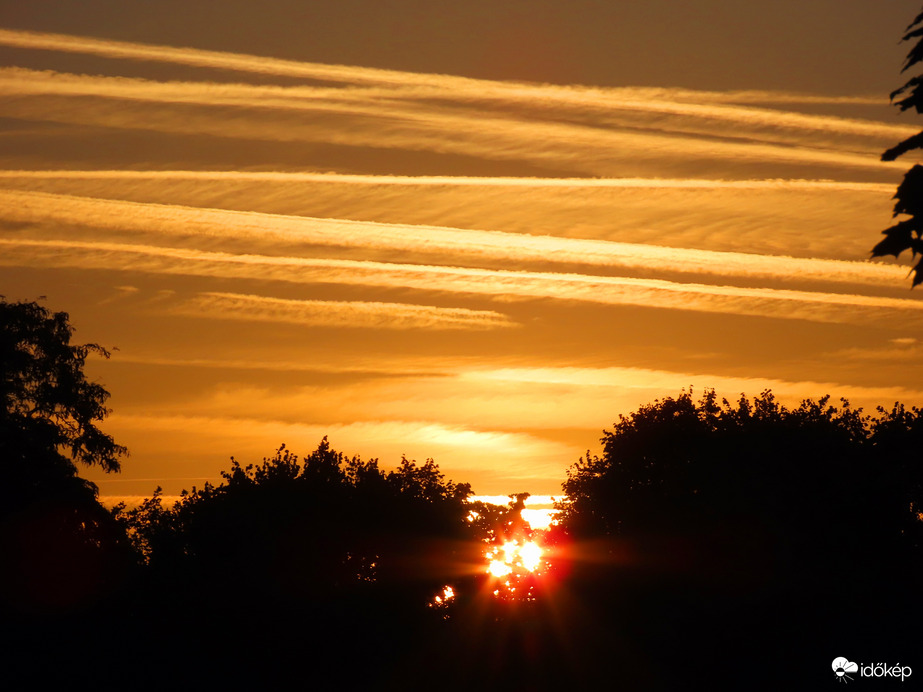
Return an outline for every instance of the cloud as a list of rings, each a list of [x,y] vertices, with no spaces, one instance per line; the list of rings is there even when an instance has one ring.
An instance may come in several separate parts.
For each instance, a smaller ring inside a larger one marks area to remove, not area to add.
[[[447,367],[440,376],[396,376],[366,380],[346,378],[308,385],[253,385],[225,382],[198,391],[187,401],[144,402],[118,410],[107,422],[107,430],[130,446],[136,437],[153,435],[166,454],[179,447],[196,457],[217,450],[245,457],[264,454],[282,442],[295,451],[312,449],[323,435],[330,435],[331,443],[345,452],[381,456],[385,463],[395,464],[401,453],[419,459],[433,457],[454,475],[465,469],[482,474],[503,459],[503,474],[508,470],[512,479],[529,477],[560,478],[564,469],[599,438],[599,431],[624,413],[661,396],[674,396],[690,384],[699,393],[714,387],[719,395],[735,401],[742,392],[752,397],[770,387],[779,402],[789,406],[828,393],[869,409],[881,403],[919,399],[923,392],[894,386],[868,387],[831,382],[801,382],[769,377],[737,377],[703,372],[622,367],[597,368],[543,367],[498,368],[487,362],[477,365]],[[190,475],[167,469],[165,475]],[[494,492],[509,491],[508,482]],[[462,479],[475,481],[466,471]]]
[[[120,239],[130,232],[136,240],[141,233],[148,235],[152,243],[185,243],[190,238],[198,246],[219,244],[241,253],[271,245],[275,252],[296,254],[319,247],[353,248],[368,251],[391,251],[406,256],[449,258],[454,263],[498,262],[576,264],[598,267],[690,274],[706,278],[735,277],[765,281],[829,282],[884,287],[899,286],[907,269],[880,263],[760,255],[753,253],[725,252],[631,243],[413,225],[360,222],[117,201],[38,193],[0,190],[0,221],[46,228],[49,233],[70,226],[110,230],[113,238]]]
[[[881,103],[878,96],[836,96],[752,90],[720,92],[696,91],[684,89],[652,87],[634,87],[612,88],[542,85],[495,81],[457,76],[415,73],[373,68],[303,62],[232,53],[118,41],[53,33],[0,29],[0,44],[25,49],[81,53],[115,59],[163,62],[246,73],[299,78],[330,82],[393,87],[407,86],[448,88],[483,92],[488,84],[515,94],[530,95],[536,91],[550,92],[575,102],[607,96],[625,96],[655,100],[670,97],[680,100],[703,100],[715,103],[839,103],[860,104]]]
[[[293,373],[328,374],[379,376],[426,376],[437,377],[442,375],[441,369],[446,366],[438,359],[432,364],[406,359],[390,359],[379,356],[353,357],[346,363],[319,362],[311,360],[289,360],[281,358],[263,359],[256,357],[245,358],[209,357],[192,358],[188,357],[173,357],[134,351],[130,353],[123,352],[118,354],[118,363],[158,367],[198,369],[212,369],[246,371],[263,371]]]
[[[3,208],[15,215],[32,214],[33,223],[70,223],[67,218],[84,212],[96,228],[105,227],[105,218],[137,215],[147,220],[130,224],[138,231],[143,223],[151,230],[153,215],[170,213],[185,216],[184,223],[195,223],[196,213],[179,207],[207,207],[215,219],[236,229],[245,223],[263,224],[268,230],[286,221],[264,217],[217,216],[217,209],[380,222],[403,225],[501,231],[509,233],[617,241],[643,245],[850,260],[867,259],[873,234],[889,224],[892,186],[878,183],[804,180],[609,179],[565,179],[429,176],[382,176],[233,171],[0,171],[0,187],[21,189]],[[29,197],[26,190],[169,205],[173,211],[106,205],[100,200]],[[49,226],[46,235],[61,235]],[[171,223],[160,224],[168,233]]]
[[[113,413],[107,421],[107,431],[129,443],[138,434],[157,437],[167,442],[165,452],[174,453],[178,441],[195,441],[191,446],[181,446],[190,456],[197,457],[214,449],[234,450],[235,457],[246,460],[266,456],[268,443],[283,443],[298,454],[309,453],[325,435],[329,438],[331,446],[348,454],[380,458],[383,468],[396,467],[402,455],[421,461],[432,457],[455,480],[477,483],[478,478],[493,480],[494,493],[504,485],[540,480],[548,488],[554,487],[573,454],[569,446],[542,439],[526,433],[485,430],[427,421],[401,420],[369,420],[346,424],[327,424],[273,420],[264,415],[259,419],[234,416],[206,415],[135,414]],[[502,474],[506,482],[496,483],[496,459],[504,459]]]
[[[480,111],[492,108],[509,112],[508,106],[533,107],[534,111],[512,112],[541,119],[555,111],[573,116],[576,122],[592,122],[598,125],[617,126],[640,125],[639,114],[648,122],[652,115],[661,117],[656,124],[657,128],[703,134],[720,134],[711,121],[760,130],[764,137],[786,141],[796,132],[827,133],[839,137],[850,135],[883,138],[904,138],[916,132],[912,126],[830,116],[814,115],[763,108],[717,105],[707,92],[682,91],[681,95],[662,90],[636,90],[584,91],[584,98],[575,100],[573,88],[519,85],[501,82],[480,81],[475,89],[468,79],[442,77],[447,83],[438,87],[414,88],[413,81],[421,75],[401,73],[409,86],[389,85],[370,87],[275,86],[220,82],[164,82],[134,78],[83,75],[9,67],[0,69],[0,88],[11,95],[33,95],[50,94],[99,97],[291,110],[319,107],[326,109],[341,107],[348,111],[365,105],[380,108],[385,114],[403,108],[441,110],[446,113],[450,106],[465,108],[476,105]],[[745,128],[734,136],[741,137]],[[587,119],[588,112],[596,117]]]
[[[866,405],[899,400],[910,401],[923,399],[923,390],[899,386],[862,386],[839,382],[797,381],[765,377],[739,377],[691,371],[683,372],[630,367],[589,368],[581,367],[516,367],[512,368],[490,368],[466,370],[459,376],[464,380],[484,380],[544,386],[561,386],[585,388],[588,397],[593,390],[618,389],[642,389],[662,392],[691,385],[701,390],[711,388],[731,397],[744,392],[752,396],[770,388],[780,401],[797,404],[804,398],[821,396],[826,393]]]
[[[681,99],[593,92],[441,76],[379,71],[344,67],[336,73],[356,77],[349,88],[269,86],[207,82],[158,82],[134,78],[77,75],[12,68],[0,69],[0,114],[13,118],[117,128],[283,142],[321,142],[343,146],[400,149],[527,162],[599,175],[631,175],[636,171],[681,167],[708,171],[708,160],[738,165],[886,171],[903,169],[897,162],[882,163],[877,155],[884,147],[911,134],[912,128],[877,122],[711,103],[692,103],[689,91]]]
[[[83,53],[118,59],[153,61],[276,76],[293,77],[343,84],[401,90],[419,98],[440,96],[441,92],[452,91],[459,98],[550,104],[559,107],[569,106],[584,111],[589,107],[630,110],[635,109],[665,113],[680,112],[736,122],[779,122],[817,130],[832,129],[841,132],[855,128],[863,132],[873,128],[878,132],[905,132],[907,127],[793,113],[781,114],[739,105],[759,103],[859,104],[880,103],[878,97],[843,97],[758,91],[715,92],[643,87],[604,88],[545,85],[505,82],[446,75],[414,73],[363,67],[302,62],[247,55],[106,40],[58,34],[7,30],[0,30],[0,44],[25,48]]]
[[[607,305],[627,305],[841,323],[866,324],[889,323],[899,314],[904,324],[917,324],[923,317],[923,300],[822,292],[718,285],[650,279],[555,272],[536,272],[369,261],[230,253],[134,244],[56,240],[0,239],[0,245],[5,251],[0,261],[4,266],[92,268],[146,273],[281,281],[304,284],[317,283],[413,289],[422,291],[481,296],[503,301],[540,298]]]
[[[302,185],[312,183],[397,187],[447,187],[516,188],[613,189],[753,190],[790,190],[892,193],[895,186],[885,183],[803,179],[735,179],[679,178],[577,178],[490,176],[370,175],[322,172],[194,170],[0,170],[0,180],[113,181],[196,181],[261,182]]]
[[[173,314],[208,319],[300,324],[304,326],[384,329],[491,329],[516,325],[499,312],[395,303],[347,301],[296,300],[241,294],[210,292],[200,294],[168,309]]]

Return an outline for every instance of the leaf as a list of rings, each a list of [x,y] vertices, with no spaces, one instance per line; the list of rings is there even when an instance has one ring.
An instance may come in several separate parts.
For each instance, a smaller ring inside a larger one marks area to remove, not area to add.
[[[903,180],[898,187],[893,198],[897,200],[894,206],[893,215],[906,214],[923,218],[923,166],[918,165],[913,166],[905,175]]]
[[[920,222],[916,219],[911,219],[901,222],[881,232],[886,236],[884,240],[880,241],[872,250],[872,257],[878,257],[892,255],[896,258],[905,250],[911,249],[913,238],[912,232],[915,230],[919,231]]]
[[[923,114],[923,77],[919,76],[910,80],[900,88],[892,92],[889,97],[893,105],[898,106],[902,112],[914,107],[917,112]],[[911,92],[904,98],[895,102],[896,97],[909,91]]]
[[[923,57],[923,41],[919,41],[908,53],[902,72],[903,72],[919,62]],[[907,33],[902,37],[902,41],[906,41],[923,36],[923,27],[919,28],[915,30],[911,30],[919,21],[923,15],[919,15],[916,21],[908,27]]]
[[[905,35],[902,37],[902,41],[907,41],[913,38],[923,35],[923,27],[914,30],[906,31]],[[913,24],[912,26],[906,29],[912,29]]]
[[[923,255],[921,258],[912,270],[914,274],[912,281],[912,288],[915,287],[923,282]]]
[[[923,12],[919,13],[911,23],[905,28],[905,32],[910,32],[913,27],[920,23],[923,19]]]

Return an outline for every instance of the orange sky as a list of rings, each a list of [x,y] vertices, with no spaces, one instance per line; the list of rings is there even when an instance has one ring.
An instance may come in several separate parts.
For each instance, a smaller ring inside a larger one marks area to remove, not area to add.
[[[113,394],[106,429],[133,452],[118,478],[88,472],[107,497],[149,494],[157,484],[170,493],[215,479],[231,457],[254,462],[284,443],[299,454],[311,451],[325,434],[336,449],[396,465],[401,458],[434,458],[448,476],[484,494],[558,494],[565,470],[623,413],[689,386],[733,397],[770,388],[787,403],[828,393],[862,406],[923,403],[923,293],[910,291],[906,268],[865,260],[890,218],[891,196],[910,160],[881,164],[878,154],[923,125],[886,105],[907,48],[896,40],[919,8],[916,2],[776,2],[759,8],[718,0],[684,3],[506,2],[306,2],[136,3],[0,0],[0,294],[70,312],[78,339],[119,350],[90,368]]]

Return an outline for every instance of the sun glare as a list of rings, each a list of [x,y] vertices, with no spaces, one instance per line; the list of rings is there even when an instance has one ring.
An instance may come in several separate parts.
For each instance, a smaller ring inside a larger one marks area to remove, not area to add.
[[[453,587],[447,584],[439,595],[438,593],[429,604],[429,607],[434,608],[447,608],[455,597],[455,593]]]
[[[521,546],[518,551],[519,558],[526,569],[531,572],[535,572],[541,564],[541,557],[544,550],[534,542],[530,541]]]
[[[506,562],[499,560],[491,560],[488,568],[488,572],[495,577],[502,577],[512,573],[512,566]]]
[[[495,596],[511,597],[518,600],[532,600],[532,588],[535,578],[541,573],[543,549],[534,540],[508,540],[502,544],[489,546],[485,553],[488,564],[486,571],[496,580],[493,592]]]

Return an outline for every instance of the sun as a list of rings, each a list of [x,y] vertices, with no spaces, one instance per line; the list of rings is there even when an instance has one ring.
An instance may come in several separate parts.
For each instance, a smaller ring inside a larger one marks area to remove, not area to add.
[[[531,540],[527,541],[509,540],[501,545],[490,546],[484,554],[488,560],[488,572],[496,577],[502,577],[517,571],[534,573],[541,567],[543,550],[537,543]]]
[[[499,597],[531,600],[535,579],[541,572],[544,566],[542,557],[544,550],[535,540],[511,539],[503,543],[489,546],[485,552],[487,563],[486,570],[494,582],[494,595]]]
[[[518,556],[524,567],[530,572],[536,572],[542,564],[542,555],[544,551],[538,544],[533,541],[528,541],[521,546],[518,550]]]

